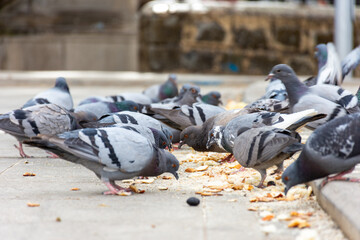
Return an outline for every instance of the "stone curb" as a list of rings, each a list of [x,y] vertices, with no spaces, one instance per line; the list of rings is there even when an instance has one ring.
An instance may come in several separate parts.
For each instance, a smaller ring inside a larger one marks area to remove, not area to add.
[[[330,182],[322,188],[321,187],[322,178],[321,180],[316,180],[311,182],[310,185],[312,187],[315,194],[318,202],[323,209],[329,214],[334,221],[348,238],[352,240],[356,240],[360,239],[360,223],[358,219],[360,212],[360,207],[359,203],[360,195],[360,188],[359,184],[354,183],[342,182]]]

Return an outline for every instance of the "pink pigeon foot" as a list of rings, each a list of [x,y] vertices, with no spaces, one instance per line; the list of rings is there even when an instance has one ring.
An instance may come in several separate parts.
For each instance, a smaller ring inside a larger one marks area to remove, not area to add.
[[[345,175],[352,172],[353,171],[355,167],[354,167],[349,170],[341,172],[338,174],[334,176],[330,177],[326,177],[321,184],[321,188],[325,186],[328,182],[335,181],[341,181],[356,182],[360,182],[360,180],[359,178],[355,178],[343,177]]]
[[[21,158],[31,158],[33,157],[28,155],[24,152],[23,147],[21,142],[19,142],[19,146],[18,146],[15,144],[14,143],[15,148],[19,150],[19,155],[20,153]]]

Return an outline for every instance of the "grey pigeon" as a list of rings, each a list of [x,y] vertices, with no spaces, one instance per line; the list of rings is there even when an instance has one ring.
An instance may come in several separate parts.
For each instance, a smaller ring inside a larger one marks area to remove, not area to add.
[[[262,111],[239,116],[232,119],[229,123],[224,126],[215,126],[209,133],[207,146],[210,147],[211,145],[216,143],[218,146],[231,153],[233,152],[234,142],[236,137],[242,133],[249,129],[267,126],[271,126],[276,128],[289,129],[298,128],[299,122],[301,127],[304,122],[314,121],[319,118],[323,118],[325,116],[322,114],[316,114],[316,111],[312,109],[308,109],[303,111],[291,114],[283,114],[279,113]]]
[[[123,128],[112,127],[110,128],[86,129],[73,132],[68,132],[55,136],[39,135],[38,137],[31,140],[30,144],[46,149],[56,154],[65,160],[82,165],[95,173],[96,176],[108,187],[109,191],[103,194],[122,194],[131,189],[123,188],[115,183],[116,180],[128,179],[138,176],[157,176],[165,172],[171,173],[178,179],[177,171],[179,167],[179,163],[175,156],[167,151],[158,148],[142,135],[134,131]]]
[[[162,132],[164,134],[171,140],[175,137],[173,136],[172,132],[169,128],[159,121],[151,117],[141,113],[135,112],[125,111],[121,111],[123,112],[112,113],[108,115],[105,115],[100,119],[96,122],[91,122],[83,125],[86,127],[91,128],[95,128],[109,126],[116,124],[138,125],[144,127],[155,129]]]
[[[311,86],[317,84],[324,84],[341,85],[345,78],[351,70],[355,69],[360,63],[360,46],[354,49],[340,62],[339,58],[336,51],[335,46],[331,43],[326,44],[328,45],[322,44],[317,45],[315,55],[318,61],[318,75],[314,77],[308,79],[304,82],[307,86]]]
[[[0,115],[0,129],[9,134],[17,138],[19,142],[19,152],[21,157],[30,157],[23,152],[22,142],[27,139],[35,136],[38,134],[52,135],[76,129],[81,128],[84,123],[97,120],[96,116],[92,113],[84,112],[73,113],[55,104],[44,104],[40,105],[36,105],[22,109],[17,109],[5,114]]]
[[[331,177],[326,181],[337,180],[350,180],[341,176],[352,171],[356,164],[360,163],[360,134],[359,130],[360,122],[360,113],[354,113],[333,120],[317,128],[309,137],[303,150],[297,160],[294,161],[284,172],[282,176],[282,180],[286,186],[285,193],[287,193],[290,188],[298,184],[305,183],[317,179],[325,177],[331,174],[339,174],[333,177]],[[359,179],[352,179],[349,181],[359,181]]]
[[[189,126],[194,125],[202,125],[207,119],[220,113],[226,110],[220,107],[207,104],[196,103],[191,106],[184,105],[170,109],[158,108],[152,108],[152,111],[163,117],[158,119],[171,127],[177,129],[182,130]]]
[[[261,175],[261,179],[257,187],[261,188],[265,186],[263,184],[266,177],[266,170],[274,165],[278,166],[275,172],[280,173],[283,169],[283,161],[302,149],[301,138],[299,134],[293,131],[277,128],[270,126],[265,127],[253,128],[245,131],[235,138],[233,149],[233,154],[235,158],[240,164],[242,166],[248,168],[252,168],[258,171]]]
[[[169,74],[167,81],[162,84],[159,84],[153,85],[144,90],[143,93],[145,95],[152,99],[153,103],[156,103],[165,99],[170,98],[176,97],[178,94],[178,89],[176,80],[177,78],[176,74]]]
[[[61,77],[60,77],[56,79],[54,87],[46,90],[37,94],[36,96],[26,102],[22,107],[23,108],[29,107],[35,105],[42,104],[53,103],[64,108],[70,111],[73,107],[73,100],[71,95],[65,78]]]
[[[104,115],[111,113],[122,111],[133,111],[135,112],[139,110],[139,108],[138,104],[132,101],[124,100],[125,101],[117,102],[100,102],[90,103],[82,105],[79,106],[74,109],[74,112],[79,112],[81,111],[90,112],[94,114],[99,118]]]
[[[90,97],[88,97],[82,100],[78,103],[78,106],[84,105],[86,104],[100,102],[114,102],[114,100],[110,97],[94,96]]]
[[[186,105],[190,106],[193,104],[197,102],[197,99],[200,95],[200,88],[197,86],[189,84],[184,84],[180,90],[179,95],[173,98],[166,99],[162,101],[161,100],[161,104],[165,104],[166,108],[170,108],[169,107]],[[157,104],[151,104],[157,106],[159,105]]]
[[[285,86],[282,84],[281,80],[272,78],[266,88],[266,92],[264,96],[262,97],[265,99],[276,99],[280,101],[286,101],[288,98],[288,94],[287,94]]]
[[[206,94],[201,96],[201,102],[209,104],[216,106],[218,106],[223,104],[221,100],[221,96],[220,92],[216,91],[212,91]]]
[[[209,132],[216,126],[224,126],[234,118],[238,116],[247,114],[251,113],[251,109],[242,108],[244,109],[239,109],[222,112],[206,120],[203,124],[199,125],[193,125],[186,128],[181,132],[179,148],[186,144],[191,147],[195,150],[205,152],[209,151],[214,152],[227,152],[222,148],[221,148],[215,144],[207,147],[208,137]]]
[[[284,84],[287,90],[289,98],[289,102],[290,112],[297,112],[308,109],[314,109],[320,113],[327,114],[327,117],[310,123],[307,126],[314,129],[325,122],[329,121],[337,117],[343,116],[354,111],[350,108],[357,107],[357,100],[355,96],[350,96],[341,106],[340,102],[335,102],[327,99],[319,95],[319,93],[302,83],[297,77],[294,71],[287,65],[283,64],[275,65],[269,74],[268,79],[274,77],[281,80]],[[340,91],[344,91],[343,89]]]
[[[170,151],[172,148],[172,143],[170,137],[165,134],[162,130],[158,130],[150,127],[148,127],[132,124],[117,123],[108,127],[112,127],[123,128],[141,134],[142,136],[146,138],[153,144],[157,147],[163,149],[165,149],[167,146]]]
[[[245,106],[244,108],[253,110],[254,111],[266,111],[275,112],[288,113],[289,109],[289,103],[288,99],[286,99],[283,101],[273,98],[261,98]]]
[[[121,102],[126,100],[135,102],[138,104],[147,105],[145,104],[150,104],[152,103],[152,99],[142,93],[121,93],[121,94],[110,96],[105,97],[108,99],[112,99],[112,102]]]

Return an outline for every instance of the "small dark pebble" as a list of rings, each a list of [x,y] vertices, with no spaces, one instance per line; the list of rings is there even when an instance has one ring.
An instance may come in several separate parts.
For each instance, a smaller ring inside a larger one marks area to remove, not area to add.
[[[191,198],[188,198],[186,202],[191,206],[195,206],[199,205],[200,201],[198,198],[194,197],[189,197]]]
[[[273,181],[269,181],[267,184],[267,186],[276,186],[276,183]]]

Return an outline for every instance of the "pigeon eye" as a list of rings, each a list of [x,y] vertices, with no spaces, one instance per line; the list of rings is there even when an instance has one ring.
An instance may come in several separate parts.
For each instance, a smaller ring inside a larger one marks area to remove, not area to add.
[[[171,134],[170,136],[170,140],[172,140],[173,136]]]
[[[279,69],[275,71],[278,73],[280,73],[282,71]]]
[[[162,145],[165,146],[166,144],[166,142],[163,142]]]
[[[137,110],[137,107],[135,105],[134,110]]]
[[[192,87],[191,91],[194,95],[196,92],[197,91],[193,88]]]
[[[188,138],[188,135],[186,134],[185,133],[184,138]]]
[[[214,134],[212,132],[210,136],[213,137],[214,137]]]
[[[176,164],[172,164],[172,168],[176,168]]]
[[[287,177],[286,175],[284,178],[285,181],[288,181],[289,179],[288,175]]]

